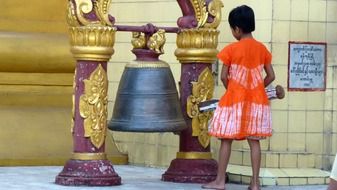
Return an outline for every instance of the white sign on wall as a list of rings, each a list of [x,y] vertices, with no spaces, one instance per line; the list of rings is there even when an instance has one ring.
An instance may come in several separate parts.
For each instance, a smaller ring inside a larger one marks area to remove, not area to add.
[[[324,91],[326,87],[326,43],[299,42],[289,42],[289,48],[288,78],[288,91]]]

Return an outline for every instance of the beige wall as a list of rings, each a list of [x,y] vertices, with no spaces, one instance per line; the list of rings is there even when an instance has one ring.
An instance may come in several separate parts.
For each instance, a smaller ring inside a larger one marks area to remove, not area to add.
[[[261,41],[269,48],[273,55],[273,64],[276,75],[275,85],[280,84],[285,87],[287,86],[288,41],[298,41],[327,42],[328,46],[327,61],[327,89],[323,92],[287,92],[285,99],[272,101],[273,123],[274,135],[269,139],[262,141],[262,167],[312,167],[330,169],[332,160],[337,150],[337,116],[336,111],[337,83],[336,64],[337,36],[337,1],[329,0],[233,0],[223,0],[225,6],[223,10],[223,20],[220,26],[219,49],[234,41],[229,28],[227,17],[230,10],[238,5],[247,4],[255,10],[256,18],[256,31],[254,35],[256,39]],[[158,134],[142,134],[113,132],[114,137],[122,152],[127,152],[131,163],[146,165],[167,166],[174,157],[178,149],[178,137],[170,133]],[[115,16],[117,24],[140,25],[151,22],[159,26],[176,26],[176,19],[182,15],[176,0],[154,0],[145,2],[138,0],[115,0],[111,8],[111,14]],[[131,48],[130,39],[132,34],[119,32],[116,37],[115,52],[109,65],[109,114],[110,116],[119,82],[125,63],[135,58],[130,52]],[[173,54],[176,47],[175,42],[175,35],[167,34],[168,41],[164,47],[166,54],[160,57],[170,63],[176,82],[180,79],[180,65]],[[231,162],[232,164],[249,165],[249,150],[247,142],[234,142]],[[218,140],[212,139],[212,151],[216,159],[218,148]],[[219,98],[225,90],[222,86],[217,86],[215,92],[215,98]]]

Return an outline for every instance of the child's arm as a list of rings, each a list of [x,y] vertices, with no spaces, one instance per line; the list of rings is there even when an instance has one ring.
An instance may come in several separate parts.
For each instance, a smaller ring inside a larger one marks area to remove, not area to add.
[[[227,89],[228,81],[228,70],[229,70],[228,66],[224,64],[222,68],[221,75],[221,80],[225,88]]]
[[[266,87],[270,84],[275,80],[275,76],[273,68],[271,64],[265,64],[264,67],[264,69],[266,73],[266,77],[264,79],[264,86]]]

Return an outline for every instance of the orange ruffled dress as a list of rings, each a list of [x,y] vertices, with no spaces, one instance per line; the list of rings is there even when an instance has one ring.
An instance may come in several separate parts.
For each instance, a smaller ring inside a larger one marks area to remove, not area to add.
[[[220,100],[218,106],[215,111],[209,127],[209,135],[219,138],[242,140],[249,138],[257,139],[261,139],[272,135],[271,120],[271,111],[269,101],[264,88],[263,67],[267,64],[271,64],[271,55],[264,45],[252,38],[246,38],[227,46],[218,54],[218,58],[226,65],[229,66],[228,83],[227,90]]]

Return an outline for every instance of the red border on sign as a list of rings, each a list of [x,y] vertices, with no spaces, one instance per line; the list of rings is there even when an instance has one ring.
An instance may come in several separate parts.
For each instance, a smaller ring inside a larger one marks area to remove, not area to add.
[[[326,82],[327,68],[327,43],[323,42],[309,42],[293,41],[289,41],[288,44],[288,66],[287,87],[288,91],[325,91],[326,89]],[[311,44],[324,45],[325,47],[325,53],[324,58],[325,56],[324,69],[324,87],[322,88],[290,88],[289,85],[289,79],[290,59],[290,45],[293,44]]]

